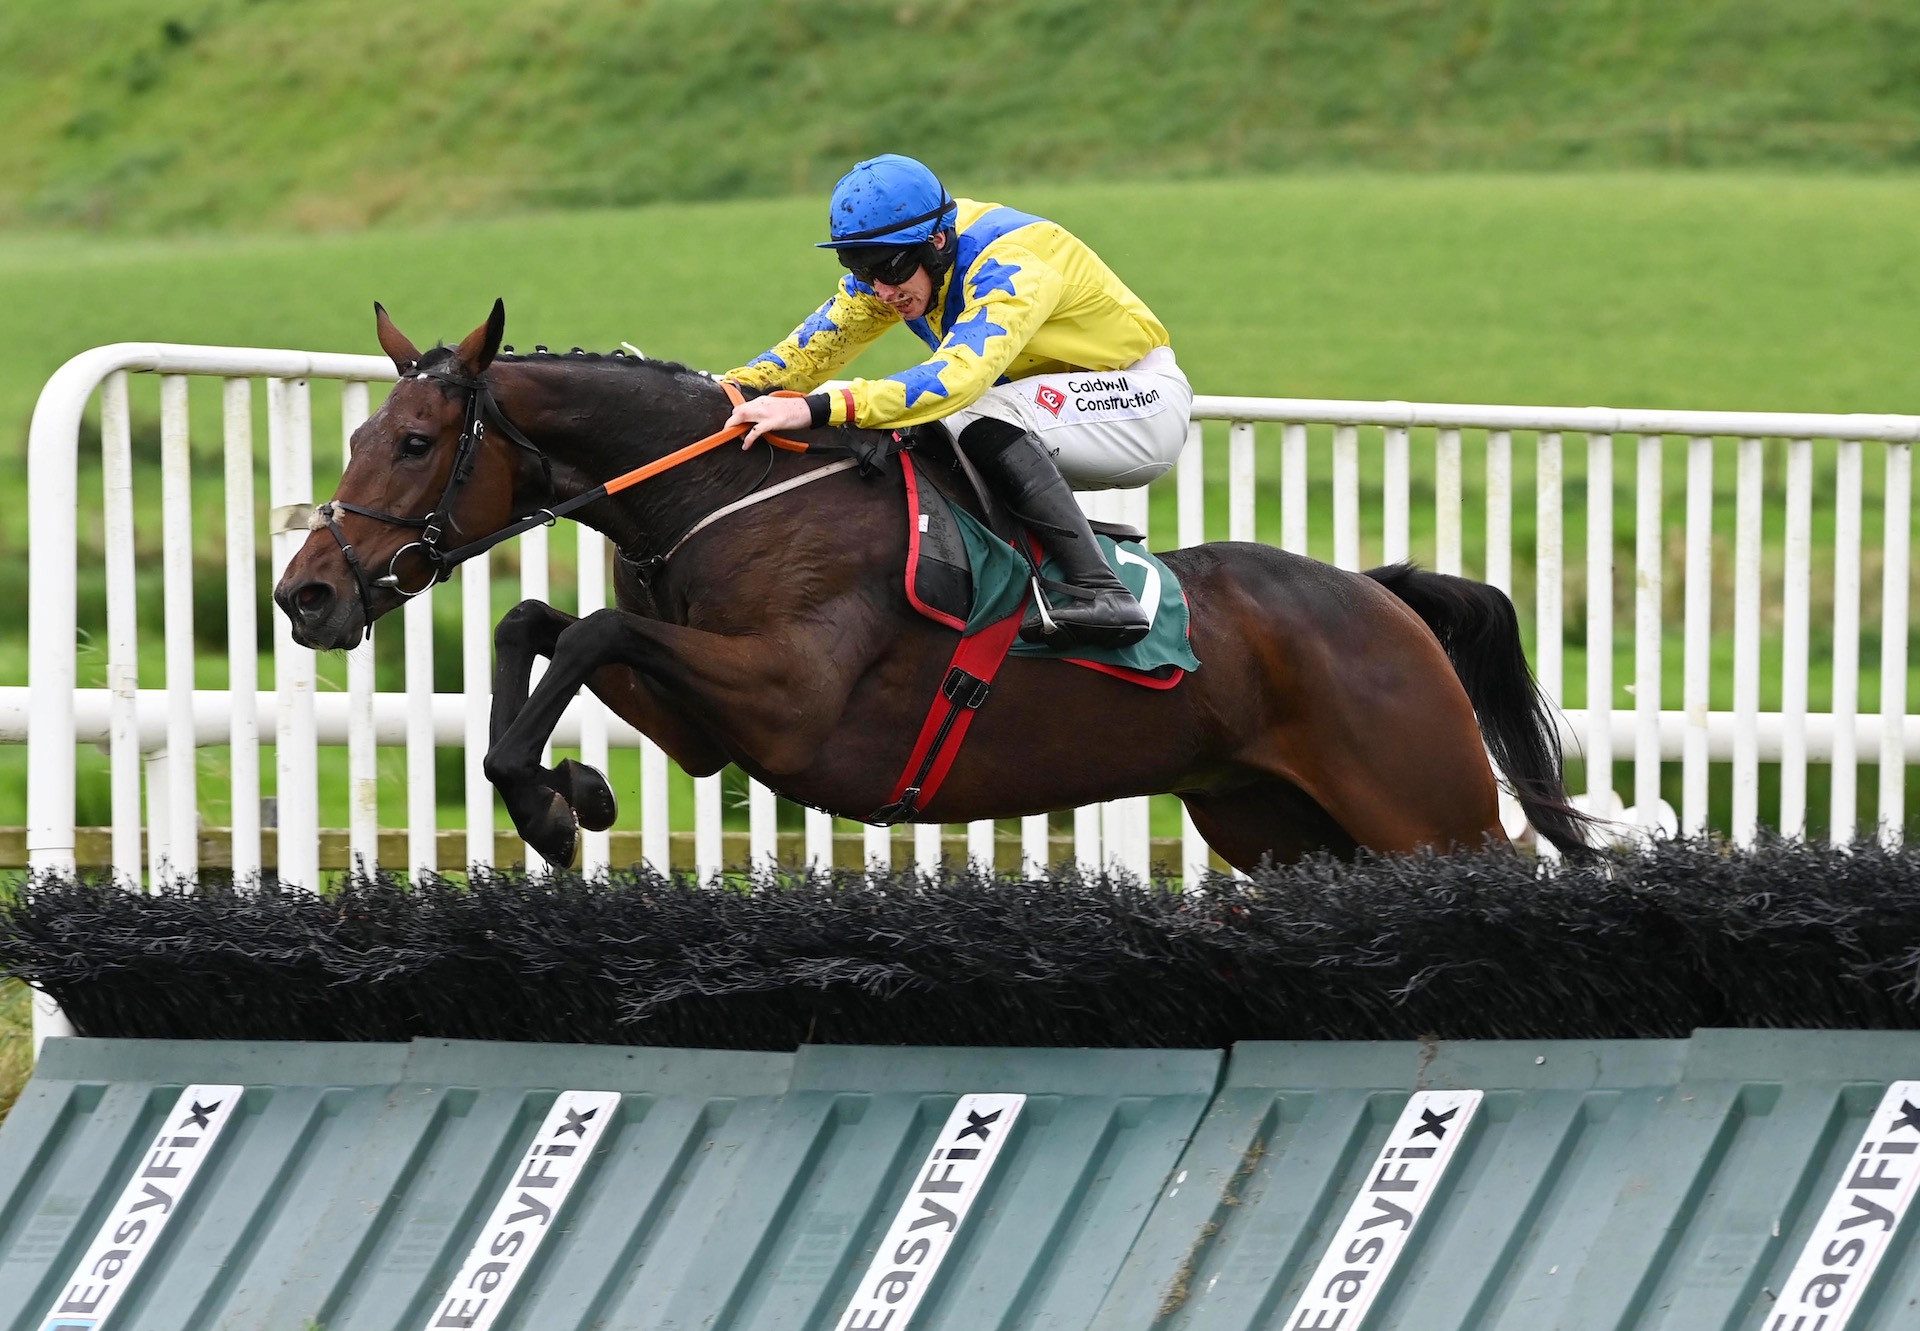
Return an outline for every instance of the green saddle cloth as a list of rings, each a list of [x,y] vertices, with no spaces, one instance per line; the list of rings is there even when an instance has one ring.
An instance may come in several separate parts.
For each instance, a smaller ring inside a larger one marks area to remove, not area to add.
[[[1177,576],[1160,560],[1135,542],[1117,542],[1104,534],[1095,534],[1108,563],[1151,616],[1151,630],[1143,640],[1123,648],[1036,645],[1016,638],[1010,651],[1014,656],[1055,657],[1107,667],[1125,676],[1145,676],[1136,682],[1165,687],[1182,673],[1200,668],[1188,641],[1189,611]],[[1028,588],[1029,567],[1019,553],[958,505],[948,506],[958,523],[971,565],[974,593],[965,631],[968,635],[1015,612]],[[1042,563],[1042,576],[1064,581],[1051,557]]]

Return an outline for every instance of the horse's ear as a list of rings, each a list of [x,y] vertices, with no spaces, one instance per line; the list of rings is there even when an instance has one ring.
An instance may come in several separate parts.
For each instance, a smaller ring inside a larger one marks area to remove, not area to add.
[[[404,373],[420,359],[420,354],[408,338],[394,326],[383,306],[377,300],[374,305],[377,337],[382,348],[400,371]]]
[[[505,312],[503,299],[497,298],[485,324],[475,330],[465,338],[456,350],[455,359],[470,375],[477,377],[484,374],[500,348],[504,331]]]

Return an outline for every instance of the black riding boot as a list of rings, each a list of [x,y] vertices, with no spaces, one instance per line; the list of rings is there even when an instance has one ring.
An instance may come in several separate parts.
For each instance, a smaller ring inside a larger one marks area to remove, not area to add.
[[[1107,563],[1072,492],[1043,446],[1030,433],[998,420],[983,417],[969,424],[960,434],[960,444],[1015,515],[1036,533],[1069,585],[1065,604],[1047,604],[1056,632],[1049,636],[1036,611],[1022,626],[1021,638],[1035,643],[1122,647],[1141,640],[1150,630],[1150,620],[1140,604]]]

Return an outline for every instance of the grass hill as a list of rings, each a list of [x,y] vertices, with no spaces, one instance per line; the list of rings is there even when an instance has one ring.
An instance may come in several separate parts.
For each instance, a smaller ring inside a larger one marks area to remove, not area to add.
[[[623,4],[520,0],[405,7],[355,0],[12,0],[0,9],[0,228],[337,229],[376,221],[755,195],[817,194],[853,159],[885,147],[922,154],[955,179],[1137,179],[1346,167],[1522,170],[1630,166],[1898,167],[1920,164],[1920,9],[1903,0],[1220,0],[1196,6],[1172,0],[639,0]]]

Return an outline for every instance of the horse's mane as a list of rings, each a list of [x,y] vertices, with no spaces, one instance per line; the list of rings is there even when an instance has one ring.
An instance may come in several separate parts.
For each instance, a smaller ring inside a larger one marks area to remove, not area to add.
[[[619,349],[609,352],[589,352],[577,347],[567,352],[555,352],[541,346],[529,353],[515,353],[511,345],[504,345],[496,358],[496,362],[536,364],[560,363],[647,369],[673,376],[694,375],[707,378],[705,373],[682,363],[653,359]],[[428,368],[450,357],[455,349],[443,343],[422,354],[421,368]]]

